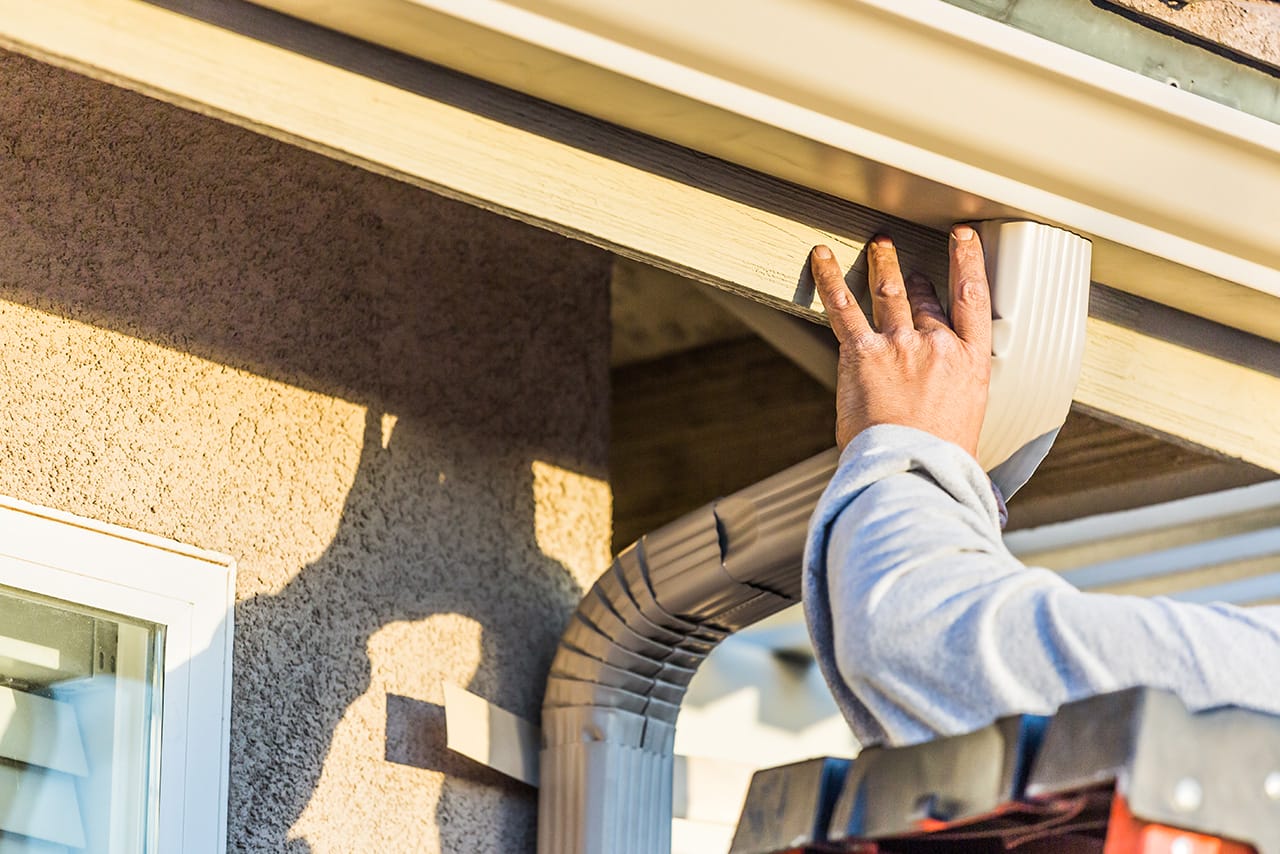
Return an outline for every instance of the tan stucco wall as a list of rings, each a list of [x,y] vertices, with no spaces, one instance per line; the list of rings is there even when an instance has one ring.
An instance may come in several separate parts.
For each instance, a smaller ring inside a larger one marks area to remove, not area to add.
[[[235,851],[522,851],[532,849],[534,794],[444,752],[441,680],[452,680],[520,714],[536,717],[544,670],[568,609],[607,560],[608,258],[600,252],[176,109],[20,58],[0,56],[0,493],[225,552],[238,560],[229,840]]]

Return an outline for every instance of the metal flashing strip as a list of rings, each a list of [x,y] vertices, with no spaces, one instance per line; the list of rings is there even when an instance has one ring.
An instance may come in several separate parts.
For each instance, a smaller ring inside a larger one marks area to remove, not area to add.
[[[1280,221],[1271,200],[1280,196],[1280,126],[936,0],[849,0],[842,2],[759,0],[748,14],[728,14],[721,5],[662,0],[637,5],[618,0],[374,0],[338,4],[312,0],[260,0],[261,4],[775,176],[938,229],[957,219],[1028,218],[1058,225],[1095,240],[1095,277],[1103,283],[1261,335],[1280,340],[1280,246],[1273,240]]]
[[[1168,596],[1183,601],[1258,605],[1280,600],[1280,481],[1269,482],[1114,514],[1108,514],[1012,533],[1006,537],[1006,545],[1024,561],[1058,570],[1070,582],[1083,589],[1102,592]]]
[[[1064,578],[1080,589],[1096,589],[1221,565],[1231,562],[1280,556],[1280,526],[1236,535],[1097,563],[1062,573]]]
[[[1064,570],[1104,560],[1112,560],[1143,553],[1175,538],[1176,543],[1195,542],[1272,526],[1280,517],[1280,479],[1120,512],[1097,515],[1041,527],[1016,531],[1004,536],[1007,547],[1021,559],[1052,568]]]

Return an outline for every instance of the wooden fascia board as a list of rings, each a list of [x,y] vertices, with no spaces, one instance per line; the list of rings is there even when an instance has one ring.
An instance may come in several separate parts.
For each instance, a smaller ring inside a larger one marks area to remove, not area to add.
[[[1274,238],[1280,224],[1280,127],[935,0],[847,0],[839,3],[759,0],[744,14],[727,16],[721,4],[663,0],[356,0],[338,5],[324,0],[256,0],[270,7],[715,156],[938,229],[962,218],[1028,217],[1060,225],[1094,239],[1094,276],[1109,286],[1280,341],[1280,243]]]
[[[1086,409],[1224,454],[1275,471],[1280,471],[1280,351],[1280,344],[1235,330],[1097,285],[1092,290],[1082,377],[1074,396]]]
[[[801,274],[808,247],[820,241],[832,244],[846,263],[858,257],[866,239],[883,227],[892,230],[905,250],[907,264],[939,277],[945,239],[934,231],[601,123],[538,101],[331,34],[254,7],[209,2],[188,4],[225,26],[135,0],[0,0],[0,45],[480,206],[607,248],[625,256],[819,320]],[[1093,409],[1274,470],[1280,470],[1280,409],[1268,403],[1280,399],[1280,345],[1196,321],[1215,349],[1173,342],[1140,322],[1151,303],[1117,305],[1091,320],[1079,400]],[[296,46],[291,50],[271,43],[272,37]]]

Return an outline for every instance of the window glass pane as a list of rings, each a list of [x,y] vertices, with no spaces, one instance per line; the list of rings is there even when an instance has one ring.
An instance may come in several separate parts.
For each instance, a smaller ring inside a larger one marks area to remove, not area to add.
[[[94,854],[130,854],[154,850],[163,640],[163,626],[0,586],[0,853],[82,851]]]

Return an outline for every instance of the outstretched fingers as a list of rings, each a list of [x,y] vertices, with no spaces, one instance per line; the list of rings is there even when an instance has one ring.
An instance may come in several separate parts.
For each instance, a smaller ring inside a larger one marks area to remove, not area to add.
[[[966,225],[958,225],[953,228],[950,241],[950,267],[951,323],[957,335],[979,352],[991,353],[992,322],[991,302],[982,247],[973,228]]]
[[[837,338],[842,344],[851,342],[857,338],[871,333],[870,324],[846,283],[838,262],[828,247],[820,245],[813,248],[810,255],[810,264],[817,291],[826,312],[828,320]]]

